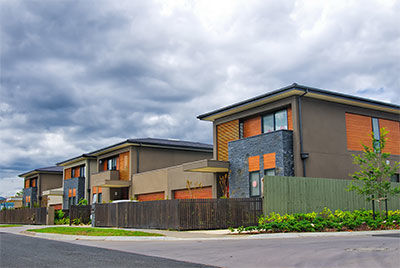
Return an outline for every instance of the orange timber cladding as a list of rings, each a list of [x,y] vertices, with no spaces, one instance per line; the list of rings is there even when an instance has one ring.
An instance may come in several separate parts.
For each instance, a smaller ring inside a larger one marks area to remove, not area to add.
[[[224,161],[228,161],[229,158],[228,153],[228,143],[235,140],[239,140],[239,120],[233,120],[228,122],[217,125],[217,156],[218,160]],[[253,117],[243,120],[243,138],[245,138],[262,134],[262,115],[258,115]],[[286,107],[287,113],[288,129],[293,130],[292,110],[291,107]]]

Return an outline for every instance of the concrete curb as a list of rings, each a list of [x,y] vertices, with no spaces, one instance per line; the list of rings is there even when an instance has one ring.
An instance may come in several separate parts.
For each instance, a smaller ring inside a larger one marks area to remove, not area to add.
[[[166,236],[162,237],[140,237],[118,236],[89,236],[69,235],[55,234],[39,233],[24,231],[20,232],[20,234],[41,238],[56,240],[72,241],[75,240],[100,241],[193,241],[216,240],[231,240],[254,239],[282,239],[297,238],[320,237],[340,237],[361,236],[365,236],[381,234],[400,234],[400,230],[385,230],[381,231],[368,231],[346,232],[325,232],[303,233],[269,233],[249,235],[245,234],[241,235],[227,235],[219,237],[187,237],[183,238]]]

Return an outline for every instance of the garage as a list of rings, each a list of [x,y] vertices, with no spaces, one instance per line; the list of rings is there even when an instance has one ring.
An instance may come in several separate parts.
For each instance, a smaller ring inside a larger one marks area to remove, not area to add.
[[[150,201],[159,200],[163,200],[165,199],[165,195],[164,191],[160,192],[156,192],[152,193],[140,194],[136,195],[136,199],[139,201]]]
[[[206,187],[203,187],[191,189],[190,191],[187,189],[177,190],[173,191],[174,199],[211,199],[212,197],[212,187],[210,186]]]

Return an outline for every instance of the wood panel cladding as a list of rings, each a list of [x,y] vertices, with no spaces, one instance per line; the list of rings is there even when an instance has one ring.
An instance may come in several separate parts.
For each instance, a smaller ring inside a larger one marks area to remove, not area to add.
[[[400,155],[400,122],[396,121],[383,119],[379,119],[379,128],[385,128],[388,132],[387,137],[386,135],[387,141],[385,147],[383,151],[387,153],[390,153],[396,155]]]
[[[239,120],[233,120],[228,122],[217,125],[217,156],[218,160],[227,161],[228,161],[229,157],[228,156],[228,142],[236,140],[240,139],[239,138]]]
[[[137,200],[140,201],[149,201],[160,200],[164,200],[165,196],[164,192],[157,192],[153,193],[143,194],[136,195]]]
[[[276,154],[274,153],[268,153],[270,154],[265,154],[263,155],[264,169],[272,169],[276,168]]]
[[[257,116],[257,117],[250,118],[243,121],[243,138],[245,138],[258,135],[262,133],[262,128],[261,130],[262,125],[261,121],[261,116]]]
[[[292,111],[291,107],[288,107],[287,110],[287,116],[288,126],[288,130],[293,130],[293,118]]]
[[[102,193],[102,187],[94,187],[93,186],[92,191],[93,194]]]
[[[371,140],[372,126],[371,117],[356,114],[346,113],[345,116],[346,129],[347,141],[347,150],[362,151],[363,149],[362,143],[367,146],[371,146]]]
[[[249,172],[256,171],[260,170],[260,156],[253,156],[248,158],[248,170]]]
[[[64,170],[64,177],[65,181],[66,179],[70,179],[71,177],[72,169],[70,168],[68,168]]]
[[[117,170],[119,170],[119,174],[120,180],[129,181],[129,152],[124,152],[119,155],[117,163]]]
[[[30,188],[30,181],[31,180],[27,179],[25,181],[25,188]]]
[[[174,199],[211,199],[212,197],[212,187],[210,186],[206,187],[203,187],[191,189],[190,191],[187,189],[179,190],[175,190],[174,193]]]

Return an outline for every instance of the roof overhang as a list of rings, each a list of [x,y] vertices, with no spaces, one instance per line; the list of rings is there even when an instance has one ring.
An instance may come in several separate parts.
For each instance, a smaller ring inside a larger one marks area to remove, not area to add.
[[[34,175],[43,174],[60,174],[61,176],[62,172],[63,171],[47,171],[37,170],[33,170],[19,175],[18,176],[22,178],[26,178]]]
[[[201,160],[193,162],[183,164],[183,170],[186,172],[200,172],[211,173],[228,172],[229,170],[229,162],[225,161],[221,161],[212,159],[203,159],[205,160]]]
[[[58,166],[65,166],[63,167],[79,162],[89,159],[96,159],[96,157],[88,154],[81,154],[83,155],[73,158],[57,163]]]
[[[294,84],[289,86],[240,102],[196,117],[201,120],[210,121],[214,121],[217,119],[256,107],[283,99],[292,96],[306,95],[308,97],[333,102],[355,106],[387,112],[391,113],[400,114],[400,106],[392,104],[344,94],[324,90],[300,85]]]
[[[97,185],[101,187],[112,188],[130,187],[131,186],[131,182],[130,181],[114,180],[105,180],[101,185]]]

